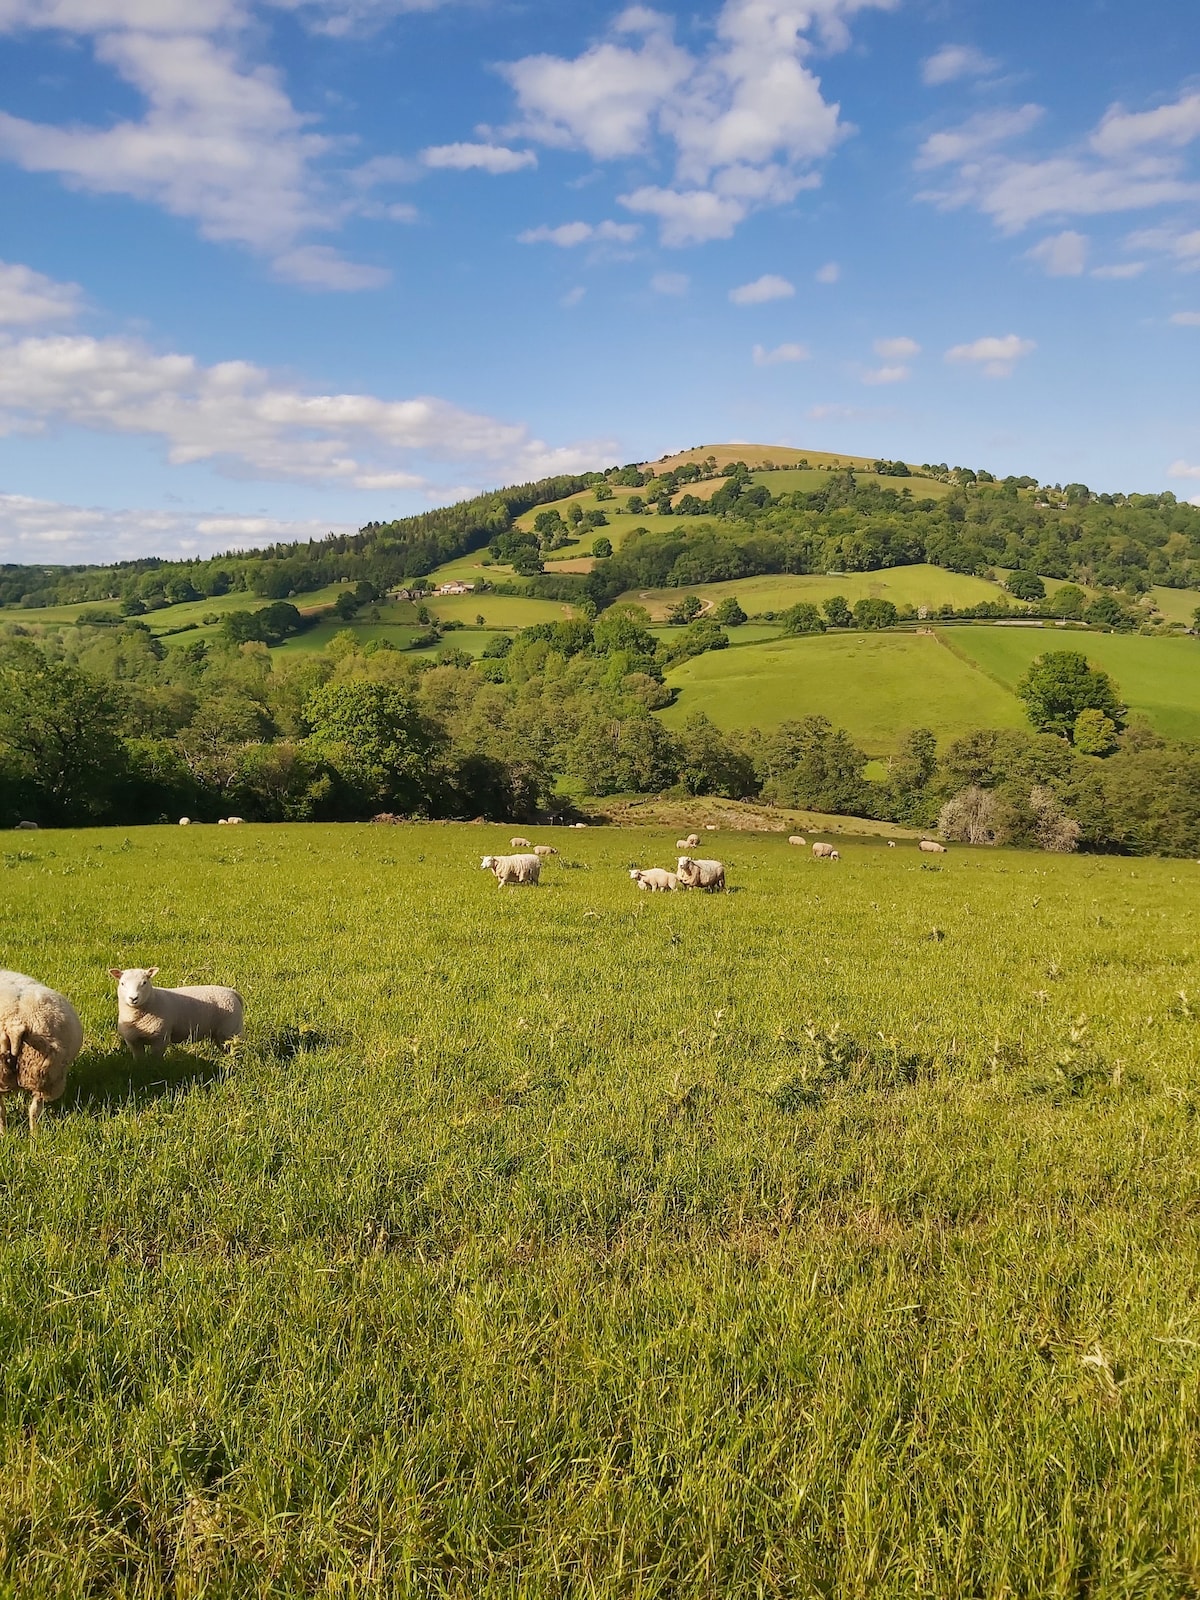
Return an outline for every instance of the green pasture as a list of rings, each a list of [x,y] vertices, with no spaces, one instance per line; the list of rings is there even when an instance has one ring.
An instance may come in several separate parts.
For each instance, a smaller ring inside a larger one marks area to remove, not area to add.
[[[1192,864],[955,851],[931,864],[915,848],[839,839],[842,861],[822,865],[778,836],[705,835],[736,891],[724,896],[638,894],[627,866],[674,860],[674,831],[526,832],[559,845],[540,889],[500,891],[478,862],[517,829],[458,825],[154,829],[6,836],[4,963],[62,987],[79,1005],[88,1039],[66,1097],[31,1143],[19,1121],[0,1142],[0,1592],[28,1600],[329,1595],[498,1600],[740,1600],[834,1596],[860,1600],[1169,1600],[1194,1593],[1200,1565],[1200,916]],[[137,1065],[118,1048],[110,965],[160,965],[162,982],[231,981],[247,1000],[247,1040],[230,1062],[201,1045]]]
[[[841,633],[789,639],[712,652],[685,662],[668,674],[668,683],[679,691],[675,704],[661,714],[669,726],[678,726],[692,711],[704,711],[719,727],[730,728],[752,725],[768,728],[790,719],[819,713],[846,730],[872,755],[892,754],[913,727],[928,727],[941,737],[955,737],[975,727],[1013,727],[1026,725],[1022,707],[1013,695],[944,647],[936,637],[909,633]]]
[[[179,604],[152,611],[137,619],[156,633],[168,633],[190,624],[201,625],[204,617],[210,615],[222,617],[230,612],[244,610],[257,611],[274,602],[243,591]],[[38,625],[72,624],[97,612],[111,614],[118,609],[119,601],[102,601],[30,610],[10,607],[0,609],[0,621],[21,621]],[[339,583],[326,586],[319,590],[292,597],[292,603],[306,613],[331,605],[347,585]]]
[[[426,603],[432,616],[439,620],[458,620],[471,626],[478,615],[483,615],[486,625],[495,628],[523,628],[542,622],[560,621],[575,614],[571,606],[547,600],[493,593],[438,597],[429,597]]]
[[[980,668],[999,684],[1013,689],[1035,657],[1049,650],[1077,650],[1113,676],[1130,710],[1146,714],[1160,732],[1167,736],[1192,739],[1200,737],[1200,640],[1183,636],[1155,638],[1139,635],[1102,634],[1082,631],[963,627],[945,631],[941,638],[957,654]]]
[[[753,481],[765,485],[773,496],[794,492],[815,493],[829,485],[829,471],[812,468],[780,468],[750,474]],[[880,475],[869,471],[855,470],[857,483],[894,490],[898,495],[909,489],[914,502],[926,499],[940,500],[954,493],[954,487],[935,479],[915,477],[901,478]]]
[[[802,601],[819,606],[839,594],[852,605],[862,598],[885,598],[900,606],[907,604],[933,609],[943,604],[964,607],[999,598],[998,586],[984,579],[950,572],[936,566],[921,564],[875,571],[837,575],[767,575],[675,589],[668,588],[626,592],[619,598],[646,606],[653,618],[661,620],[687,593],[717,603],[726,598],[736,598],[748,616],[766,611],[782,611]]]
[[[1143,603],[1151,605],[1167,623],[1181,623],[1190,628],[1194,625],[1194,614],[1200,606],[1200,591],[1189,589],[1177,589],[1155,585],[1143,598]]]

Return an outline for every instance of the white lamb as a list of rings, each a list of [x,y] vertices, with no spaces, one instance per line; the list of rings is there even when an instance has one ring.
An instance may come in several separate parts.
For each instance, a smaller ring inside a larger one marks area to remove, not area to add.
[[[802,847],[806,845],[806,840],[800,836],[790,836],[788,841],[790,846],[798,846]]]
[[[812,852],[814,859],[840,860],[840,855],[836,848],[829,843],[817,841],[812,845]]]
[[[559,854],[559,851],[554,847],[542,844],[534,847],[534,853],[540,858],[545,859]]]
[[[65,997],[24,974],[0,970],[0,1132],[6,1131],[3,1096],[21,1089],[30,1093],[29,1126],[32,1134],[46,1104],[58,1100],[64,1092],[68,1071],[83,1045],[83,1028],[75,1009]]]
[[[652,892],[675,892],[678,887],[678,875],[661,868],[631,869],[629,875],[631,880],[635,882],[640,890]]]
[[[680,856],[677,865],[678,884],[687,889],[699,888],[707,892],[722,891],[726,890],[725,867],[722,862],[714,860],[695,860],[687,856]]]
[[[136,1057],[148,1050],[160,1059],[169,1045],[205,1041],[227,1044],[241,1036],[243,1028],[243,1001],[235,989],[218,986],[183,987],[176,989],[157,988],[152,981],[160,969],[108,969],[118,984],[118,1030],[124,1043]]]
[[[532,848],[529,840],[521,836],[517,836],[510,839],[510,845],[514,850],[521,849],[528,849]]]
[[[540,878],[541,860],[535,853],[530,855],[486,856],[481,860],[481,869],[493,871],[499,887],[510,885],[525,885],[538,886]]]
[[[923,853],[934,854],[946,853],[946,847],[938,842],[926,839],[922,839],[919,844],[919,850]]]

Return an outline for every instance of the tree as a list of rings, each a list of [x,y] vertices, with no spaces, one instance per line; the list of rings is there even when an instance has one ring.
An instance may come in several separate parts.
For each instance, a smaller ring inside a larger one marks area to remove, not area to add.
[[[1114,721],[1099,709],[1089,708],[1080,712],[1075,721],[1072,739],[1076,749],[1082,754],[1102,757],[1110,754],[1118,748],[1118,731]]]
[[[602,558],[610,558],[613,553],[613,547],[611,539],[607,535],[602,535],[593,542],[592,552],[595,557]]]
[[[1006,581],[1008,592],[1018,599],[1025,601],[1038,601],[1045,597],[1045,586],[1041,578],[1033,573],[1019,570],[1010,573]]]
[[[799,635],[823,633],[827,626],[816,606],[806,602],[799,602],[784,612],[780,619],[784,632],[789,635]]]
[[[840,595],[836,595],[824,602],[823,609],[830,626],[835,627],[850,627],[853,622],[853,615],[845,598]]]
[[[729,597],[718,604],[712,615],[714,621],[720,625],[735,627],[743,625],[749,620],[736,598]]]
[[[444,742],[441,730],[424,719],[406,690],[395,685],[356,678],[322,685],[309,696],[304,708],[304,718],[310,728],[313,747],[334,768],[348,788],[352,804],[362,815],[381,810],[408,812],[425,808],[431,790],[431,767]]]
[[[111,688],[78,668],[47,658],[31,641],[19,640],[0,648],[0,764],[14,793],[10,805],[24,801],[35,820],[56,823],[81,823],[101,816],[126,771],[118,703]]]
[[[694,712],[686,718],[677,738],[679,754],[679,781],[694,795],[714,795],[729,798],[749,798],[757,792],[757,784],[752,764],[702,712]]]
[[[1084,614],[1084,621],[1090,625],[1108,628],[1119,631],[1130,631],[1133,626],[1133,621],[1126,609],[1113,595],[1100,595],[1088,605]]]
[[[702,612],[702,602],[694,595],[689,594],[669,610],[667,619],[670,624],[676,626],[683,626],[689,623]]]
[[[864,598],[855,603],[853,610],[853,620],[858,627],[867,630],[874,631],[890,628],[896,624],[898,613],[895,604],[887,600],[876,598]]]
[[[1039,731],[1057,735],[1069,741],[1073,739],[1077,720],[1081,712],[1094,709],[1110,720],[1117,730],[1124,725],[1124,710],[1117,689],[1107,673],[1090,665],[1084,655],[1076,651],[1055,651],[1037,658],[1017,687],[1017,694],[1025,703],[1030,720]]]
[[[337,597],[334,604],[334,609],[338,617],[343,620],[349,622],[355,617],[359,609],[359,603],[353,591],[344,589]]]
[[[772,803],[833,813],[856,813],[866,801],[865,755],[857,749],[844,730],[835,728],[823,717],[813,716],[786,722],[763,741],[762,762],[767,777],[762,795]]]
[[[1053,591],[1046,601],[1042,609],[1049,616],[1070,621],[1082,621],[1087,605],[1087,597],[1082,589],[1072,584],[1064,584]]]

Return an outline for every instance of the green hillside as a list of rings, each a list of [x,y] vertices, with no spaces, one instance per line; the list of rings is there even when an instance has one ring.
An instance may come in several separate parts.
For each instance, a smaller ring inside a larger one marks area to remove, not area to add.
[[[996,583],[921,563],[878,571],[828,575],[770,575],[676,588],[627,591],[619,598],[644,605],[654,620],[659,620],[688,593],[715,604],[726,598],[736,598],[748,616],[769,611],[780,612],[802,601],[818,605],[839,594],[851,605],[863,598],[884,598],[896,604],[933,609],[948,604],[963,608],[1000,597],[1002,591]]]

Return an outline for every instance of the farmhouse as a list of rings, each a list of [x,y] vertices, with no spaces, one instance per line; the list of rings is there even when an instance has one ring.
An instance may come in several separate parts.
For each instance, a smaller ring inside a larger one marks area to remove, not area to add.
[[[475,584],[455,580],[441,585],[437,588],[436,593],[444,596],[468,594],[474,592]]]

